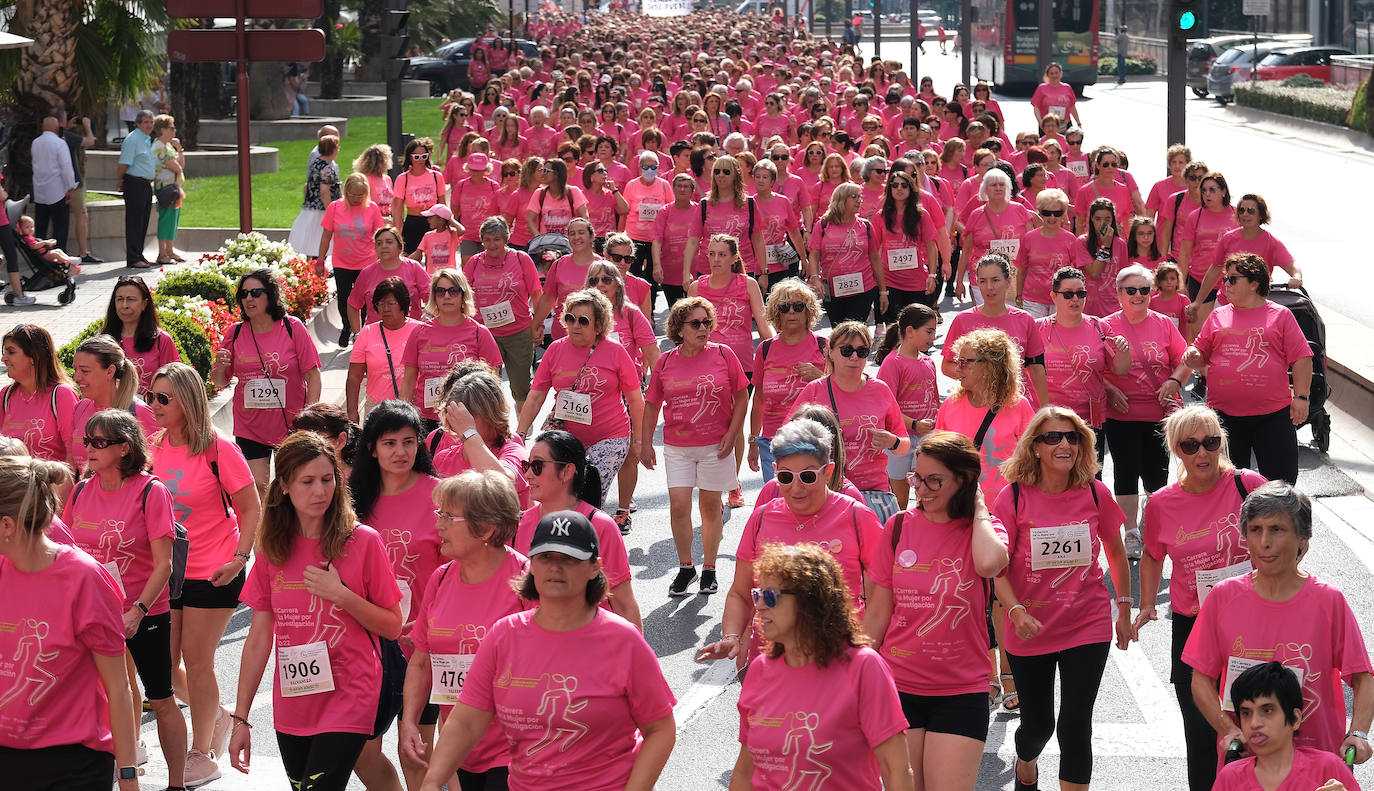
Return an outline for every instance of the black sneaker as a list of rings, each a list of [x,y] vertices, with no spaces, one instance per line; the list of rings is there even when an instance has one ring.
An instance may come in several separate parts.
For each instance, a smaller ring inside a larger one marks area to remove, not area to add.
[[[88,253],[88,254],[81,256],[82,263],[91,264],[97,264],[104,263],[104,260],[92,254]]]
[[[351,344],[352,332],[347,328],[341,329],[341,331],[338,341],[338,346],[342,348],[347,347]]]
[[[712,568],[703,568],[699,586],[699,593],[702,595],[710,595],[718,592],[718,585],[716,577],[716,570]]]
[[[697,580],[698,576],[694,566],[680,567],[676,576],[670,586],[669,593],[669,597],[681,597],[689,595],[689,587],[691,583]]]

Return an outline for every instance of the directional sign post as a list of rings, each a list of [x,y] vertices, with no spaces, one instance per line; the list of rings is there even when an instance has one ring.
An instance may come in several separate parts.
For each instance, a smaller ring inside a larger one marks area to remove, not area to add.
[[[247,18],[297,19],[316,19],[322,15],[323,0],[167,0],[166,5],[169,18],[231,17],[235,19],[235,30],[173,30],[168,33],[168,54],[171,62],[232,62],[236,63],[237,91],[236,123],[238,156],[240,229],[244,234],[253,231],[251,193],[249,62],[320,62],[325,54],[325,36],[319,29],[281,29],[247,30]]]

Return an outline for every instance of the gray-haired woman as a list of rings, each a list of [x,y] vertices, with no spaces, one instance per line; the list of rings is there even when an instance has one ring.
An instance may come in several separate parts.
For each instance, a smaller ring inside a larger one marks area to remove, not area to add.
[[[533,362],[533,340],[528,330],[532,322],[532,302],[542,287],[538,271],[528,253],[508,247],[510,232],[502,217],[494,216],[483,221],[479,230],[483,251],[469,258],[463,265],[463,272],[471,287],[478,320],[489,329],[499,348],[517,410],[521,408],[529,391]]]

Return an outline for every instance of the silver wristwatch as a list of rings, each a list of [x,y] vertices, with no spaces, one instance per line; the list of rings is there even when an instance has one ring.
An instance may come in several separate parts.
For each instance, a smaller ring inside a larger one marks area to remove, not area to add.
[[[478,435],[477,429],[473,428],[469,428],[462,433],[461,438],[462,441],[465,442],[472,437]]]

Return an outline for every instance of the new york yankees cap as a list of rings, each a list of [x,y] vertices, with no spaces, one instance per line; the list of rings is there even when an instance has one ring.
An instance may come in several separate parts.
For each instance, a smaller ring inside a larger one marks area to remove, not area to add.
[[[596,559],[599,555],[599,542],[596,532],[589,520],[580,513],[570,510],[551,512],[541,518],[534,532],[529,553],[529,557],[546,552],[556,552],[580,560]]]

